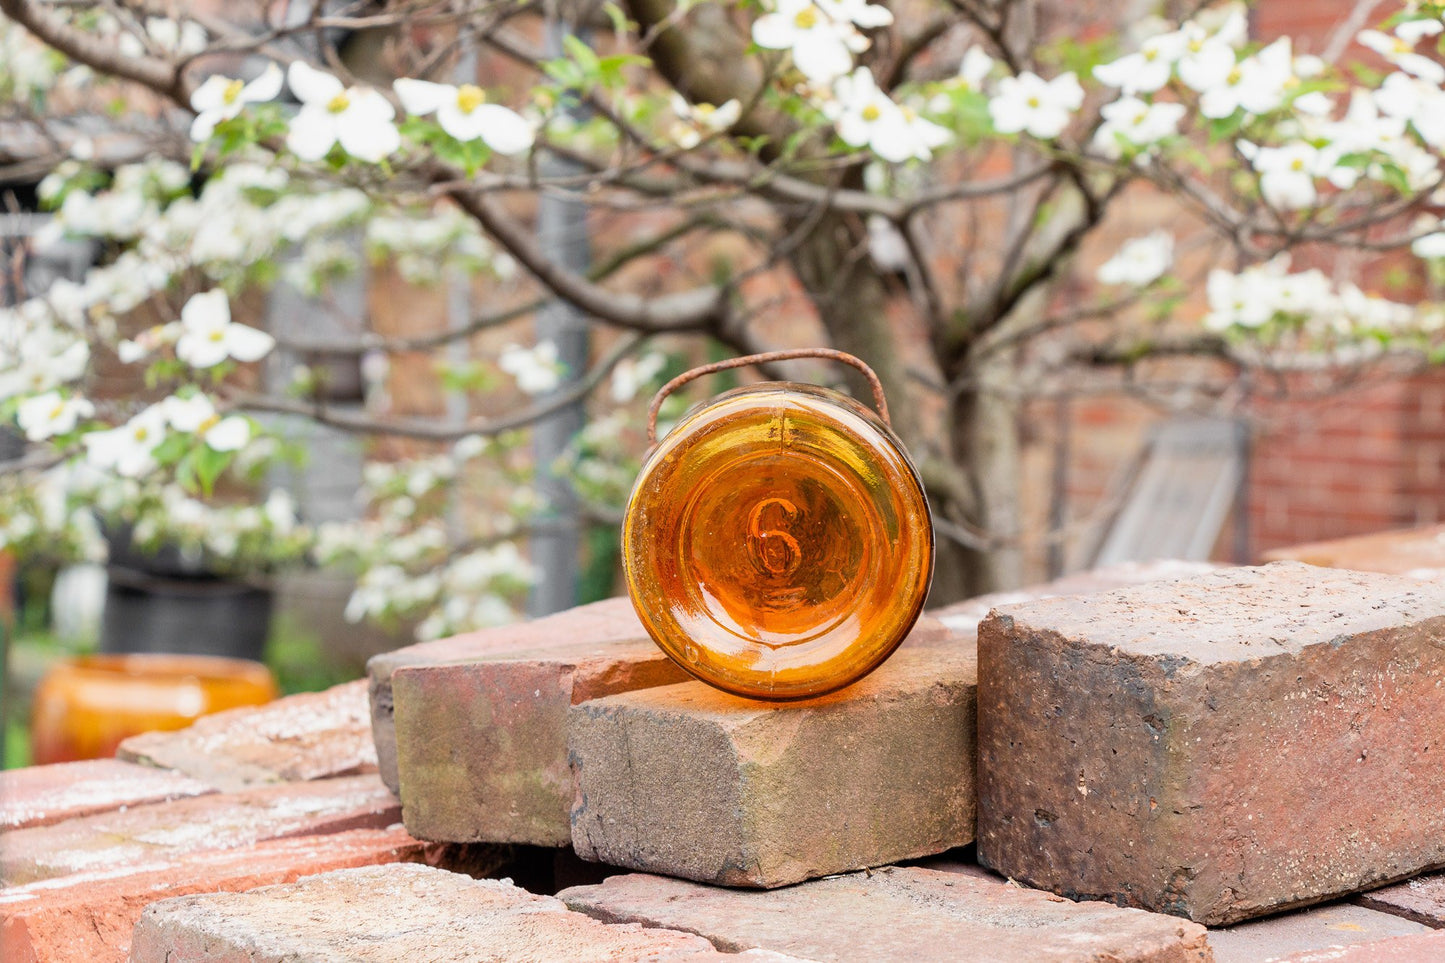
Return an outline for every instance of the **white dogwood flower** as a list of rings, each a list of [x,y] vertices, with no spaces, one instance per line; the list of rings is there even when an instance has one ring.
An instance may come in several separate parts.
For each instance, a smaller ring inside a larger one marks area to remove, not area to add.
[[[405,110],[412,115],[435,114],[439,124],[445,132],[457,140],[465,142],[480,139],[492,150],[505,155],[524,153],[533,145],[534,135],[531,125],[516,112],[504,106],[487,102],[486,91],[472,83],[456,86],[400,77],[393,83],[393,87]]]
[[[1093,142],[1093,148],[1105,156],[1116,159],[1121,154],[1121,139],[1134,147],[1147,147],[1176,133],[1179,122],[1187,111],[1183,104],[1160,102],[1151,104],[1132,96],[1125,96],[1100,108],[1104,121],[1097,130]]]
[[[167,424],[163,409],[158,405],[153,405],[130,419],[126,424],[110,430],[85,435],[83,441],[87,449],[87,460],[93,467],[115,471],[124,477],[136,478],[150,473],[157,465],[153,452],[165,439]]]
[[[322,160],[337,142],[348,154],[365,161],[378,162],[400,147],[400,135],[394,123],[395,110],[378,91],[364,87],[346,87],[335,76],[316,69],[301,61],[291,63],[287,76],[288,84],[303,105],[290,124],[286,142],[289,149],[304,161]]]
[[[692,104],[675,91],[671,96],[672,109],[679,119],[670,130],[671,139],[682,149],[691,149],[701,142],[704,137],[727,130],[740,119],[741,103],[736,99],[731,99],[720,105],[705,103]]]
[[[1363,30],[1356,37],[1360,44],[1376,52],[1393,65],[1408,73],[1437,85],[1445,82],[1445,67],[1428,57],[1415,52],[1418,42],[1425,37],[1440,34],[1443,24],[1437,20],[1416,20],[1403,22],[1397,26],[1393,35],[1376,30]]]
[[[1282,209],[1298,209],[1313,206],[1318,198],[1314,178],[1328,174],[1333,165],[1329,158],[1311,144],[1299,141],[1280,147],[1245,147],[1245,142],[1241,143],[1241,151],[1260,175],[1260,188],[1265,200],[1274,207]]]
[[[76,397],[68,398],[53,390],[24,400],[17,408],[17,423],[30,441],[41,441],[56,435],[62,435],[74,431],[80,418],[94,415],[94,406],[87,399]]]
[[[1169,231],[1159,230],[1148,235],[1127,240],[1115,255],[1098,269],[1096,276],[1101,283],[1115,285],[1146,286],[1161,277],[1172,266],[1174,241]]]
[[[1290,38],[1284,37],[1272,43],[1254,55],[1240,62],[1217,84],[1202,91],[1200,98],[1200,114],[1211,119],[1227,118],[1240,108],[1251,114],[1264,114],[1277,108],[1283,103],[1285,92],[1294,75]]]
[[[896,164],[914,158],[922,160],[930,159],[932,149],[946,143],[950,135],[947,130],[921,117],[911,109],[896,104],[877,86],[869,67],[859,67],[849,75],[838,80],[834,86],[837,99],[826,106],[824,112],[834,119],[840,138],[853,147],[867,146],[885,160]]]
[[[247,104],[271,101],[280,93],[283,79],[281,71],[275,63],[269,63],[260,75],[248,83],[241,80],[218,75],[209,76],[192,94],[190,102],[192,109],[197,113],[190,130],[190,136],[193,141],[201,142],[209,139],[219,123],[237,117]]]
[[[1002,133],[1026,132],[1040,140],[1057,138],[1068,125],[1072,115],[1083,104],[1084,92],[1073,72],[1067,72],[1047,82],[1033,72],[1025,72],[1015,77],[1006,77],[1000,80],[996,93],[989,103],[989,110],[995,129]]]
[[[1437,86],[1399,72],[1388,75],[1373,95],[1375,104],[1383,114],[1412,125],[1426,143],[1437,149],[1445,149],[1445,92]]]
[[[759,17],[752,26],[752,38],[760,47],[790,51],[795,65],[811,82],[827,84],[849,72],[853,66],[853,54],[867,49],[869,42],[856,28],[847,14],[869,10],[872,5],[832,2],[825,6],[806,0],[779,0],[776,10]]]
[[[1184,25],[1180,31],[1184,38],[1184,47],[1177,64],[1178,75],[1184,84],[1198,93],[1223,83],[1236,65],[1236,54],[1234,48],[1221,33],[1210,34],[1197,24],[1192,22]]]
[[[560,384],[562,369],[558,359],[558,351],[555,342],[546,339],[530,350],[511,343],[505,347],[498,362],[500,368],[515,377],[520,390],[529,395],[542,394],[553,390]]]
[[[212,367],[229,357],[242,362],[253,362],[263,357],[274,347],[275,341],[270,334],[232,321],[228,299],[223,289],[214,290],[191,297],[181,311],[182,332],[176,344],[177,357],[194,367],[201,368]]]
[[[1168,83],[1175,63],[1186,49],[1186,38],[1180,31],[1154,35],[1143,41],[1138,50],[1109,63],[1096,66],[1092,75],[1103,84],[1120,89],[1124,94],[1158,91]]]
[[[235,451],[241,449],[249,442],[251,434],[250,422],[244,417],[237,415],[222,417],[217,411],[212,401],[203,394],[196,394],[186,398],[171,396],[159,404],[169,425],[179,431],[199,436],[204,443],[218,451]]]
[[[962,58],[956,81],[965,91],[981,91],[985,81],[995,65],[995,60],[980,46],[974,45],[967,50]]]

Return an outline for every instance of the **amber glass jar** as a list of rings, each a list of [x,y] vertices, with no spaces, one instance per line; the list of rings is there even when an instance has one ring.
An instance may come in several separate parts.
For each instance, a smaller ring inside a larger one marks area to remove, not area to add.
[[[277,697],[278,691],[270,671],[260,663],[219,657],[161,654],[83,656],[62,662],[48,670],[35,691],[32,708],[32,762],[42,764],[113,756],[121,740],[146,731],[184,728],[205,714],[231,708],[263,704]]]
[[[791,383],[763,383],[730,391],[688,412],[646,459],[630,498],[623,529],[623,558],[631,599],[652,637],[680,666],[704,682],[743,696],[774,700],[801,699],[833,691],[864,677],[892,653],[920,615],[933,572],[934,546],[930,513],[918,474],[898,439],[880,417],[838,391]]]

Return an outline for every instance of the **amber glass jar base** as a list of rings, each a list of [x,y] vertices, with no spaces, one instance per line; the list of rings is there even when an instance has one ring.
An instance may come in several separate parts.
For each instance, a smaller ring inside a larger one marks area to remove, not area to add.
[[[689,413],[648,457],[632,493],[623,532],[623,559],[633,604],[654,639],[681,667],[707,683],[739,695],[772,700],[803,699],[834,691],[866,675],[892,653],[920,614],[931,578],[934,553],[931,520],[922,485],[901,444],[876,415],[836,391],[793,384],[762,384],[732,391]]]

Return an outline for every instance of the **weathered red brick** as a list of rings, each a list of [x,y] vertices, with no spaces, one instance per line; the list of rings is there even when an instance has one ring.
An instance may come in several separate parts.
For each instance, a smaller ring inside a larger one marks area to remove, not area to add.
[[[371,732],[366,681],[358,680],[321,692],[292,695],[260,707],[234,709],[203,717],[186,729],[142,734],[123,741],[117,753],[119,758],[178,770],[224,790],[232,791],[256,785],[376,772],[376,754]]]
[[[184,853],[160,868],[118,867],[69,875],[0,891],[0,963],[101,963],[126,959],[135,925],[145,907],[159,898],[206,892],[238,892],[260,886],[290,882],[307,875],[345,868],[393,862],[430,860],[441,848],[415,839],[399,828],[384,830],[362,830],[268,841],[235,849]]]
[[[1214,563],[1177,560],[1159,560],[1143,562],[1128,562],[1068,575],[1049,582],[1014,590],[993,593],[958,602],[930,613],[954,635],[976,638],[978,625],[995,607],[1053,597],[1091,595],[1129,586],[1165,579],[1206,573],[1220,567]]]
[[[600,884],[564,890],[558,897],[572,908],[608,922],[633,922],[700,933],[723,950],[763,948],[821,960],[907,960],[916,963],[984,959],[998,963],[1059,963],[1088,960],[1116,963],[1207,963],[1211,958],[1204,927],[1171,917],[1094,902],[1077,903],[974,872],[962,873],[920,868],[888,867],[877,871],[833,877],[768,892],[729,890],[657,876],[635,874],[612,877]]]
[[[398,667],[392,674],[393,711],[404,822],[413,834],[428,840],[506,842],[558,847],[571,845],[570,810],[575,792],[567,759],[566,713],[568,706],[612,694],[684,682],[691,678],[649,639],[558,646],[537,650],[510,651],[466,662]],[[949,646],[953,637],[939,621],[924,617],[904,641],[904,648]]]
[[[1213,924],[1236,921],[1378,885],[1445,863],[1445,770],[1437,759],[1445,726],[1445,586],[1399,577],[1277,563],[1122,590],[1086,599],[1051,599],[1000,609],[979,628],[979,860],[1002,874],[1061,893],[1176,913]]]
[[[465,663],[399,667],[392,675],[396,740],[404,822],[412,833],[429,840],[506,842],[559,847],[571,844],[569,812],[574,794],[567,758],[566,724],[568,707],[586,699],[687,680],[689,676],[648,639],[553,647],[548,649],[505,653]]]
[[[608,925],[569,910],[556,898],[530,894],[507,881],[479,880],[411,863],[332,872],[245,893],[183,896],[154,903],[146,909],[135,930],[131,960],[204,960],[208,963],[257,963],[262,960],[367,960],[376,963],[415,963],[420,960],[472,961],[525,960],[541,963],[710,960],[725,958],[704,938],[688,933],[630,925]]]
[[[388,826],[400,820],[399,804],[375,774],[310,782],[272,786],[231,794],[215,794],[139,806],[72,819],[65,822],[7,832],[0,853],[0,880],[7,885],[18,885],[84,871],[132,870],[151,864],[163,865],[186,853],[237,848],[268,839]]]
[[[1336,949],[1351,945],[1375,942],[1394,937],[1429,932],[1426,926],[1349,903],[1337,903],[1279,915],[1209,931],[1209,941],[1217,963],[1257,963],[1309,952]]]
[[[974,736],[976,667],[970,646],[902,651],[861,682],[829,696],[784,705],[737,698],[697,682],[637,691],[583,703],[570,710],[569,749],[578,789],[572,813],[572,844],[583,859],[725,885],[773,888],[811,878],[935,853],[970,842],[974,834]]]
[[[492,628],[406,647],[372,657],[367,664],[373,737],[381,779],[395,793],[400,789],[397,761],[393,695],[391,680],[393,672],[401,666],[437,664],[483,658],[505,653],[571,645],[581,642],[596,644],[649,638],[627,597],[617,597],[530,621]]]
[[[1438,931],[1423,935],[1409,936],[1351,946],[1337,946],[1319,950],[1307,951],[1274,960],[1270,963],[1431,963],[1445,959],[1445,932]]]
[[[100,759],[25,768],[0,772],[0,832],[50,824],[70,818],[135,805],[204,794],[214,791],[214,787],[176,772],[145,767],[113,759]]]
[[[1274,549],[1263,554],[1266,561],[1292,560],[1319,566],[1435,578],[1445,574],[1445,525],[1423,528],[1391,531]]]
[[[1425,876],[1362,894],[1356,899],[1361,905],[1416,921],[1434,928],[1445,928],[1445,873]]]

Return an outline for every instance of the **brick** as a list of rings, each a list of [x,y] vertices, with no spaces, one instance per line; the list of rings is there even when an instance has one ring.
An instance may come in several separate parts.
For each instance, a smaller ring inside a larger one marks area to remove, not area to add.
[[[1433,932],[1425,935],[1409,936],[1352,946],[1336,946],[1320,950],[1308,951],[1277,959],[1270,963],[1418,963],[1425,963],[1445,959],[1445,932]]]
[[[997,606],[1060,596],[1090,595],[1128,586],[1164,579],[1204,573],[1220,567],[1212,563],[1177,560],[1159,560],[1143,562],[1128,562],[1063,576],[1050,582],[1011,591],[996,592],[955,603],[931,613],[952,633],[976,639],[978,624]]]
[[[304,783],[272,786],[231,794],[214,794],[134,807],[72,819],[66,822],[8,832],[0,852],[0,880],[9,886],[76,873],[163,863],[193,851],[234,849],[267,839],[328,833],[361,828],[383,828],[401,819],[396,799],[374,774]]]
[[[1180,919],[1096,902],[1079,903],[977,874],[955,873],[917,867],[891,867],[869,873],[838,876],[767,892],[728,890],[652,875],[634,874],[612,877],[600,884],[566,890],[557,895],[570,907],[609,922],[633,922],[700,933],[723,950],[763,948],[819,960],[906,960],[921,963],[985,958],[993,963],[1059,963],[1088,960],[1122,963],[1210,961],[1204,927]]]
[[[151,904],[136,925],[131,960],[204,960],[208,963],[259,963],[284,960],[335,961],[364,959],[373,963],[413,963],[420,960],[474,961],[527,960],[531,963],[577,963],[640,960],[658,961],[722,959],[722,955],[706,940],[693,934],[629,925],[608,925],[569,910],[554,897],[533,895],[503,880],[480,880],[411,863],[336,871],[243,893],[181,896]]]
[[[1334,950],[1353,944],[1374,942],[1397,936],[1429,932],[1424,926],[1383,913],[1348,904],[1334,904],[1270,917],[1225,928],[1209,930],[1209,941],[1217,963],[1252,963],[1312,952]]]
[[[431,861],[442,847],[423,843],[398,828],[383,830],[362,830],[268,841],[237,849],[186,853],[167,863],[116,867],[27,884],[0,891],[0,963],[92,963],[126,959],[135,925],[146,905],[161,897],[206,892],[237,892],[261,886],[291,882],[299,877],[343,868],[403,861]]]
[[[567,758],[566,721],[568,706],[612,694],[687,681],[691,678],[649,639],[571,645],[499,654],[468,662],[397,668],[392,675],[393,710],[404,821],[412,833],[427,840],[507,842],[560,847],[571,846],[570,810],[575,792]],[[902,644],[904,649],[948,646],[954,637],[939,621],[922,617]]]
[[[0,831],[7,832],[28,827],[47,825],[74,817],[135,805],[199,795],[214,791],[213,787],[176,772],[145,767],[113,759],[100,759],[25,768],[0,772]]]
[[[971,650],[959,648],[901,651],[860,683],[828,696],[783,705],[744,700],[693,682],[607,697],[573,707],[569,719],[569,750],[578,789],[572,816],[572,845],[583,859],[725,885],[772,888],[819,876],[940,852],[972,841],[975,815],[973,777],[976,664]]]
[[[184,730],[145,733],[122,741],[116,756],[124,759],[177,770],[229,792],[267,783],[310,780],[376,771],[376,755],[371,733],[366,681],[358,680],[320,692],[291,695],[261,707],[233,709],[205,716]]]
[[[1445,525],[1426,528],[1384,532],[1329,541],[1311,543],[1270,550],[1263,555],[1266,561],[1293,560],[1319,566],[1436,578],[1445,572]]]
[[[406,647],[372,657],[367,664],[373,737],[381,779],[394,793],[400,790],[396,751],[392,675],[400,666],[437,664],[483,658],[503,653],[569,645],[583,641],[595,644],[648,638],[627,597],[616,597],[539,619],[487,629]]]
[[[1435,928],[1445,928],[1445,873],[1421,877],[1363,894],[1356,898],[1357,902],[1364,906],[1395,915]]]
[[[1445,720],[1445,587],[1426,581],[1276,562],[1117,591],[1086,599],[1057,598],[998,609],[979,629],[979,861],[1003,874],[1072,897],[1106,899],[1219,925],[1347,894],[1445,864],[1445,768],[1437,763]]]
[[[570,705],[589,699],[651,686],[676,684],[690,678],[649,639],[503,653],[473,662],[399,667],[392,676],[399,777],[405,825],[413,834],[429,840],[506,842],[558,847],[571,845],[570,810],[574,793],[567,758],[566,718]]]

